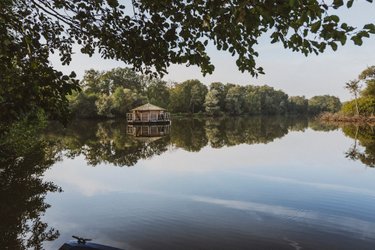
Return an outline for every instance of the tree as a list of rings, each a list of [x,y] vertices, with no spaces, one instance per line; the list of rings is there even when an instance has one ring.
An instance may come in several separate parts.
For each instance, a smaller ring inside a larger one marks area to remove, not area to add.
[[[181,83],[174,85],[170,90],[170,109],[175,112],[192,113],[198,112],[204,110],[204,103],[206,94],[208,90],[206,86],[198,80],[188,80]]]
[[[117,87],[121,87],[133,90],[141,93],[145,91],[145,81],[143,81],[143,76],[137,74],[129,68],[115,68],[108,71],[99,71],[92,69],[86,71],[81,82],[84,91],[91,93],[111,95]]]
[[[288,97],[289,96],[280,90],[276,90],[273,88],[266,85],[262,86],[250,86],[252,85],[246,87],[246,91],[245,102],[246,109],[249,114],[282,114],[287,111]]]
[[[367,97],[371,97],[370,96],[375,98],[375,65],[367,68],[363,71],[361,73],[358,78],[359,80],[364,81],[366,85],[362,92],[361,91],[361,96]]]
[[[234,115],[238,115],[243,114],[244,110],[244,88],[240,86],[234,86],[228,90],[225,101],[226,101],[226,110],[229,114]]]
[[[290,96],[288,100],[289,104],[288,107],[288,111],[293,114],[306,114],[308,111],[308,100],[303,96]]]
[[[219,102],[218,104],[220,108],[220,109],[222,112],[225,108],[225,100],[226,94],[228,90],[228,89],[223,83],[219,82],[212,82],[209,87],[210,92],[211,91],[215,90],[217,93],[217,97]]]
[[[102,79],[101,79],[104,72],[92,69],[90,69],[85,71],[82,81],[80,82],[80,86],[82,86],[83,90],[88,93],[93,93],[97,94],[100,93],[104,93],[108,94],[109,93],[108,88],[108,86],[104,86],[103,83]]]
[[[358,95],[360,91],[361,87],[358,80],[351,80],[345,84],[345,88],[348,89],[351,94],[353,94],[355,103],[356,111],[356,115],[359,115],[358,99]]]
[[[215,116],[220,114],[220,94],[218,90],[216,89],[213,89],[209,90],[207,94],[206,94],[204,106],[205,106],[205,111],[206,111],[208,115]]]
[[[149,83],[146,90],[147,94],[148,101],[151,103],[161,107],[167,107],[169,103],[169,98],[170,94],[166,82],[159,79],[152,79]]]
[[[97,114],[100,116],[109,117],[113,117],[112,109],[113,107],[113,102],[112,97],[105,94],[101,95],[100,95],[98,99],[95,103],[95,104],[97,108]]]
[[[112,96],[113,102],[113,110],[112,110],[115,115],[121,116],[125,116],[127,112],[129,112],[131,109],[146,103],[147,98],[133,90],[124,88],[122,87],[118,87]]]
[[[375,24],[367,24],[359,30],[341,21],[339,17],[329,12],[333,9],[343,8],[344,0],[334,0],[330,6],[319,0],[293,1],[267,1],[225,2],[219,0],[205,1],[166,1],[136,0],[127,6],[119,4],[118,0],[1,0],[0,5],[0,75],[2,90],[0,94],[0,115],[10,115],[15,118],[26,112],[31,112],[37,107],[63,120],[68,112],[66,95],[79,87],[74,74],[65,75],[51,67],[48,60],[52,53],[58,54],[63,65],[71,63],[74,46],[78,45],[82,53],[92,56],[97,50],[102,57],[120,60],[139,71],[163,75],[171,64],[198,65],[204,74],[211,73],[214,69],[207,52],[207,46],[210,41],[219,50],[229,51],[233,56],[237,56],[237,64],[240,71],[249,71],[253,76],[263,72],[263,68],[256,66],[255,59],[258,55],[255,46],[262,35],[270,33],[271,43],[281,42],[286,48],[301,52],[306,55],[322,53],[328,46],[335,50],[340,42],[343,46],[349,38],[357,45],[361,45],[363,38],[375,33]],[[350,8],[354,1],[348,0],[345,7]]]
[[[190,94],[191,95],[190,100],[190,110],[192,113],[197,112],[203,111],[204,109],[204,105],[205,97],[208,91],[206,86],[204,84],[197,80],[188,83],[192,85],[191,87]]]
[[[354,96],[354,100],[345,103],[341,110],[343,114],[351,116],[355,115],[368,116],[372,116],[375,112],[375,66],[368,67],[359,74],[358,79],[353,80],[346,83],[345,88],[349,90]],[[365,83],[365,87],[361,92],[361,84],[363,82]]]
[[[169,110],[171,110],[173,112],[188,112],[188,110],[187,103],[188,103],[185,91],[184,92],[184,87],[181,83],[177,83],[172,87],[171,87],[169,91],[170,93],[170,97]]]
[[[340,111],[341,105],[340,99],[334,96],[327,95],[323,95],[321,96],[315,96],[309,99],[308,102],[308,112],[312,114],[316,114],[324,112],[328,112],[333,113]]]
[[[356,103],[354,100],[344,103],[341,109],[341,112],[346,115],[351,116],[357,115],[359,112],[361,116],[373,116],[375,113],[375,97],[366,96],[364,97],[359,97]],[[357,110],[358,107],[358,112]]]
[[[97,94],[93,93],[80,92],[75,95],[70,97],[70,109],[74,116],[79,117],[88,118],[92,118],[97,116],[97,112],[98,112],[97,108],[96,103],[99,97]]]

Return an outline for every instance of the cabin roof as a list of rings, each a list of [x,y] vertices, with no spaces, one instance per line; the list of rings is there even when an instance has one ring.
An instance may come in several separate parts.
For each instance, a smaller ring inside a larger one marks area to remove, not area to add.
[[[164,111],[167,109],[162,108],[152,104],[148,103],[146,104],[145,104],[141,106],[135,108],[130,111]]]

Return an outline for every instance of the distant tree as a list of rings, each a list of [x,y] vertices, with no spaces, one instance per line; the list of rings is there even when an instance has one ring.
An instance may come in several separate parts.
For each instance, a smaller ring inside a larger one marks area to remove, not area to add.
[[[220,114],[221,113],[220,100],[220,94],[218,90],[214,88],[210,90],[209,90],[207,94],[206,94],[204,106],[205,106],[205,110],[209,116],[216,116]]]
[[[345,103],[342,108],[341,112],[345,115],[354,116],[352,115],[372,116],[375,112],[375,66],[368,67],[359,74],[358,79],[350,81],[346,83],[345,88],[349,90],[354,96],[354,100]],[[364,83],[365,87],[361,92],[361,83]]]
[[[361,89],[361,87],[359,81],[360,80],[351,80],[345,84],[345,88],[348,89],[351,94],[353,94],[355,103],[356,111],[356,115],[359,115],[358,98],[359,93]]]
[[[80,83],[80,85],[85,92],[90,93],[105,93],[109,94],[108,87],[106,86],[102,86],[103,82],[101,81],[102,75],[105,73],[100,71],[92,69],[88,69],[90,70],[86,70]]]
[[[361,116],[370,116],[374,114],[375,114],[375,98],[370,96],[366,96],[364,97],[358,98],[357,102],[354,101],[354,100],[344,103],[341,109],[341,112],[346,115],[353,116],[358,114],[357,107]]]
[[[188,112],[188,97],[186,96],[186,92],[184,91],[184,87],[181,83],[177,83],[172,87],[171,87],[169,91],[170,93],[170,97],[169,110],[171,110],[173,112]]]
[[[221,110],[223,111],[225,108],[225,100],[226,94],[228,90],[228,88],[223,83],[219,82],[212,82],[209,87],[209,89],[210,91],[215,90],[217,93],[217,98],[219,99],[219,103],[218,104]]]
[[[149,83],[146,90],[147,94],[148,101],[153,104],[164,108],[168,107],[169,103],[170,95],[168,87],[166,82],[159,79],[154,79],[149,82]]]
[[[238,115],[243,114],[244,110],[244,103],[245,99],[244,92],[244,88],[240,86],[234,86],[228,90],[225,101],[226,105],[226,110],[229,114],[234,115]]]
[[[279,90],[275,90],[274,88],[273,88],[266,85],[262,86],[247,86],[246,89],[246,102],[245,100],[247,112],[251,114],[282,114],[287,111],[288,99],[288,95],[283,92],[284,91]]]
[[[147,98],[133,90],[124,88],[122,87],[118,87],[112,96],[113,102],[113,111],[112,111],[115,115],[124,117],[131,109],[146,103],[147,102]]]
[[[108,117],[109,118],[114,116],[112,112],[113,106],[113,100],[111,96],[104,94],[99,96],[98,100],[96,100],[95,104],[97,108],[97,114],[100,116]]]
[[[145,92],[145,81],[143,81],[143,76],[137,74],[129,68],[115,68],[108,71],[99,71],[92,69],[86,71],[81,82],[83,90],[89,93],[103,94],[110,95],[114,92],[117,87],[131,89],[140,93]]]
[[[309,113],[314,114],[316,114],[324,112],[329,112],[334,113],[340,110],[341,106],[341,104],[340,99],[334,96],[327,95],[323,95],[321,96],[315,96],[309,99],[308,102],[308,107]]]
[[[95,104],[98,99],[99,98],[97,94],[91,93],[88,94],[84,92],[80,92],[73,97],[70,97],[70,108],[75,117],[79,117],[88,118],[92,118],[97,116],[97,108],[96,104]]]
[[[361,96],[367,97],[370,96],[375,97],[375,66],[371,66],[362,71],[358,78],[359,80],[364,81],[366,85],[362,92],[361,91]]]
[[[308,100],[303,96],[290,96],[288,100],[288,111],[289,113],[298,114],[307,114],[308,110]]]
[[[206,94],[208,90],[206,86],[198,80],[188,80],[181,83],[174,85],[170,90],[170,109],[174,112],[194,113],[204,110],[204,103]]]
[[[202,83],[199,81],[197,80],[193,82],[188,83],[192,85],[191,87],[190,94],[190,111],[193,113],[197,112],[204,111],[204,105],[205,97],[208,91],[206,86]]]
[[[143,94],[145,90],[146,86],[146,81],[143,80],[143,76],[142,76],[138,74],[133,70],[129,68],[115,68],[111,70],[106,72],[103,76],[103,80],[109,82],[110,89],[109,87],[110,94],[111,92],[112,94],[117,87],[121,87],[129,89],[136,91],[141,94]]]

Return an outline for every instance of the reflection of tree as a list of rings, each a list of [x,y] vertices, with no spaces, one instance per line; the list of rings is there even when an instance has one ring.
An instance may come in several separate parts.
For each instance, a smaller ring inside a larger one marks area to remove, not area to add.
[[[177,147],[182,148],[188,151],[197,152],[202,148],[207,145],[207,140],[204,128],[204,120],[200,119],[179,119],[173,121],[172,125],[171,134],[171,143]]]
[[[61,142],[60,145],[60,150],[64,150],[66,156],[73,158],[78,155],[84,155],[88,163],[94,166],[101,163],[109,163],[119,166],[133,166],[141,159],[146,159],[155,155],[159,155],[166,151],[169,145],[193,152],[199,151],[209,143],[212,147],[217,148],[242,144],[268,143],[287,134],[289,130],[301,130],[305,129],[308,123],[306,118],[290,118],[274,116],[270,117],[258,117],[220,118],[200,119],[192,118],[176,119],[172,122],[170,135],[164,136],[156,140],[144,140],[127,134],[126,124],[121,122],[101,122],[77,121],[72,124],[67,129],[59,128],[55,125],[46,130],[46,136]]]
[[[309,128],[310,128],[316,131],[327,131],[325,132],[336,130],[339,128],[338,124],[332,123],[321,122],[319,119],[313,119],[309,121]]]
[[[50,137],[58,138],[61,143],[61,150],[65,150],[67,156],[72,157],[79,155],[84,155],[88,164],[95,166],[101,163],[110,163],[119,166],[133,166],[141,159],[146,159],[155,155],[159,155],[167,150],[169,140],[169,136],[167,136],[155,141],[143,141],[131,136],[127,135],[126,124],[121,122],[94,122],[84,121],[82,126],[80,121],[76,121],[72,125],[65,129],[62,128],[56,129],[49,128],[45,134]]]
[[[212,119],[206,120],[206,131],[207,137],[212,147],[217,148],[225,146],[231,146],[245,143],[250,144],[267,143],[272,141],[277,138],[281,138],[288,133],[288,130],[298,130],[306,128],[307,124],[306,119],[289,119],[285,117],[272,116],[272,117],[257,116],[249,118],[243,117],[232,119],[234,118]]]
[[[345,135],[350,137],[354,139],[353,145],[348,150],[345,154],[347,158],[354,160],[359,160],[364,164],[370,167],[375,167],[375,133],[374,126],[345,125],[342,129]],[[360,148],[361,145],[364,149]]]
[[[40,140],[36,137],[37,130],[31,125],[19,124],[9,130],[7,134],[3,134],[0,139],[0,236],[0,244],[2,249],[42,249],[42,245],[44,241],[50,241],[55,239],[59,236],[59,232],[52,228],[49,228],[47,224],[40,219],[50,205],[44,202],[47,193],[51,192],[62,191],[58,187],[51,182],[45,182],[42,178],[44,171],[50,167],[58,158],[58,152],[52,143],[48,143]]]

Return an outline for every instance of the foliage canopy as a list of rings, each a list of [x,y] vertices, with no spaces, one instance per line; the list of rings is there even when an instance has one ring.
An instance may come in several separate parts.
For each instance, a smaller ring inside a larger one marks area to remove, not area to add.
[[[249,71],[253,76],[263,72],[263,68],[256,66],[255,58],[258,54],[254,47],[262,35],[270,35],[271,43],[281,42],[285,47],[304,54],[321,53],[328,47],[336,50],[340,42],[343,46],[349,37],[357,46],[363,44],[361,39],[375,33],[375,24],[368,24],[358,30],[346,23],[340,21],[339,17],[330,13],[329,10],[352,6],[354,1],[335,0],[329,5],[319,0],[287,1],[225,1],[221,0],[199,1],[171,1],[136,0],[126,7],[115,0],[1,0],[0,5],[0,76],[2,87],[0,94],[0,114],[14,117],[40,107],[58,118],[67,118],[67,94],[78,89],[78,82],[74,80],[75,74],[65,75],[51,67],[48,60],[51,53],[58,53],[62,64],[71,63],[74,46],[79,45],[82,53],[92,55],[97,52],[104,58],[110,58],[120,60],[147,74],[149,73],[163,75],[170,64],[198,65],[204,74],[213,72],[214,68],[207,53],[207,45],[211,42],[220,50],[229,51],[233,56],[237,56],[237,64],[240,71]]]

